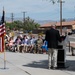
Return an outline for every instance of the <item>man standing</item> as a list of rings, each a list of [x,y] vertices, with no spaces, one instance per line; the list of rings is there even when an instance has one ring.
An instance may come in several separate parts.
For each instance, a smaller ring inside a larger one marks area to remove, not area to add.
[[[50,30],[47,30],[45,35],[45,39],[48,43],[48,58],[49,64],[48,65],[50,70],[50,67],[51,67],[52,70],[53,68],[57,67],[57,53],[58,41],[60,41],[60,36],[59,31],[55,29],[55,25],[51,25],[51,26]],[[50,60],[50,54],[51,56],[51,63]],[[50,66],[50,65],[51,65],[52,66]]]

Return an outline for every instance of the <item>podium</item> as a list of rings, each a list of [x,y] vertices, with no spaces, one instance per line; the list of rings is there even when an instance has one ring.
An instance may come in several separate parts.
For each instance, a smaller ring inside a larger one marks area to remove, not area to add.
[[[57,60],[57,67],[60,68],[65,68],[65,50],[63,49],[58,49]]]
[[[65,49],[66,45],[65,47],[65,41],[66,39],[65,38],[67,37],[63,36],[60,38],[63,39],[61,43],[60,41],[58,48],[57,61],[57,67],[60,68],[65,68],[65,61],[66,63],[65,56],[65,51],[66,47]]]

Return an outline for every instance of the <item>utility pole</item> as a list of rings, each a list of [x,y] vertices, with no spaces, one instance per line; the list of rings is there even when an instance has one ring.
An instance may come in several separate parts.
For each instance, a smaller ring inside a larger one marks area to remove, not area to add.
[[[63,3],[65,2],[61,0],[57,0],[58,3],[59,1],[60,5],[60,32],[62,36],[62,3]],[[52,2],[54,5],[56,1],[55,0],[49,0],[52,1]]]
[[[75,12],[75,5],[74,7],[74,14]],[[75,14],[74,16],[74,22],[75,20]]]
[[[11,15],[11,20],[13,25],[13,22],[14,18],[12,17],[14,17],[12,12]]]
[[[25,16],[26,12],[24,10],[23,15],[23,21],[25,27]]]
[[[62,36],[62,3],[64,3],[64,1],[60,0],[60,30]]]
[[[62,36],[62,0],[60,0],[60,28],[61,26],[60,30]]]

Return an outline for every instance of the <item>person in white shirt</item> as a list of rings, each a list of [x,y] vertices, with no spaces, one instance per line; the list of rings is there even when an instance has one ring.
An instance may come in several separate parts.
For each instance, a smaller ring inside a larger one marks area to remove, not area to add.
[[[24,35],[22,42],[21,46],[22,45],[23,46],[23,50],[21,51],[26,52],[27,52],[28,44],[28,39],[26,35]]]

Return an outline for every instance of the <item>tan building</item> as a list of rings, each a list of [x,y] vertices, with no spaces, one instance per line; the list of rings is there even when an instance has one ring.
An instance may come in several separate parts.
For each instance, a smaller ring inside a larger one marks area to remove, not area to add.
[[[67,31],[69,32],[73,30],[75,30],[75,21],[64,21],[66,22],[62,22],[62,31],[66,26]],[[52,24],[55,24],[57,29],[60,30],[61,28],[60,22],[49,22],[51,23],[47,23],[40,26],[40,30],[41,29],[45,30],[50,28]]]

